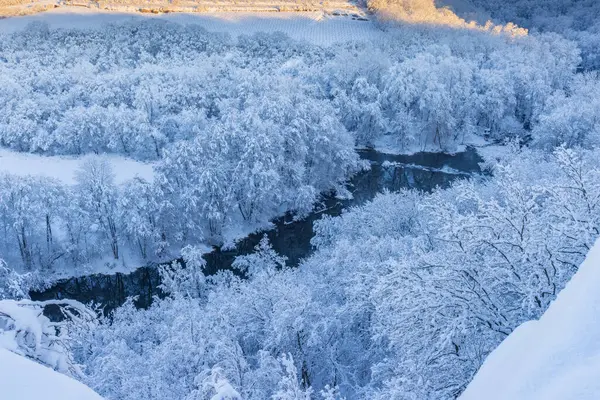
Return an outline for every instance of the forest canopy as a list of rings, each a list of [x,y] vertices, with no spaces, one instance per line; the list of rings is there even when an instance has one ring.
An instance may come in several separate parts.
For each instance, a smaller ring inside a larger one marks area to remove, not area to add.
[[[139,179],[124,185],[115,185],[110,166],[98,160],[84,164],[79,184],[72,186],[40,178],[1,177],[0,222],[3,226],[0,247],[11,266],[59,270],[68,265],[87,265],[103,260],[169,260],[185,245],[222,242],[239,226],[255,227],[284,212],[307,213],[322,192],[340,190],[347,179],[362,167],[353,148],[365,146],[403,151],[455,151],[465,144],[485,138],[499,141],[517,139],[550,148],[562,144],[592,146],[598,139],[597,121],[581,118],[580,101],[594,108],[598,84],[595,75],[576,75],[581,55],[575,44],[553,33],[518,37],[503,33],[421,27],[392,29],[378,42],[363,41],[328,47],[296,41],[277,33],[236,37],[208,32],[199,27],[149,19],[89,29],[52,29],[41,23],[2,37],[0,44],[0,144],[15,151],[49,155],[117,154],[155,164],[154,182]],[[581,122],[577,124],[562,123],[570,118]]]

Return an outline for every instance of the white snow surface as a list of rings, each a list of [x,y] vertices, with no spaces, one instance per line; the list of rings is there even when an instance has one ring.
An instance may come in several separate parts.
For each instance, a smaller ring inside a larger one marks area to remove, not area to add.
[[[121,184],[137,176],[151,182],[154,176],[152,164],[141,162],[116,155],[105,155],[93,156],[91,155],[80,157],[46,156],[28,153],[21,153],[6,149],[0,148],[0,173],[7,173],[19,176],[32,176],[47,177],[56,179],[67,185],[71,185],[76,183],[75,177],[77,171],[87,157],[99,157],[107,159],[112,167],[115,177],[115,184]]]
[[[128,21],[152,18],[161,19],[184,24],[197,24],[209,31],[218,32],[227,32],[234,36],[264,32],[271,33],[280,31],[297,40],[305,40],[318,45],[330,45],[355,40],[367,40],[376,39],[384,33],[370,21],[362,21],[343,16],[330,16],[320,12],[224,12],[200,13],[140,14],[141,13],[94,10],[83,8],[60,8],[46,12],[27,16],[0,19],[0,33],[11,33],[25,28],[30,22],[39,21],[47,23],[51,28],[95,28],[108,23],[122,23]]]
[[[497,399],[524,400],[600,400],[600,239],[592,249],[578,271],[539,320],[526,322],[520,326],[501,343],[499,347],[490,354],[460,399],[465,400]]]
[[[36,349],[40,347],[43,329],[38,318],[36,311],[30,308],[22,307],[19,303],[12,300],[0,300],[0,317],[8,316],[15,324],[14,329],[6,330],[0,324],[0,349],[4,349],[20,353],[18,344],[15,338],[15,332],[29,332],[31,341],[34,343]]]
[[[69,377],[2,348],[0,348],[0,399],[5,400],[103,400],[100,396],[86,386]]]

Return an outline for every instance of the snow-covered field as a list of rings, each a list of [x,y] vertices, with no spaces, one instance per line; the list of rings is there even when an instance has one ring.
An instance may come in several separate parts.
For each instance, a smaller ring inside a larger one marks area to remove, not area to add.
[[[297,40],[305,40],[322,45],[328,45],[353,40],[367,40],[376,39],[383,34],[371,21],[364,21],[342,16],[327,15],[322,12],[273,12],[269,13],[251,12],[223,12],[199,14],[200,13],[146,14],[96,10],[84,8],[60,8],[43,13],[26,16],[0,19],[0,33],[9,33],[25,28],[31,21],[46,22],[50,27],[59,28],[88,28],[97,27],[103,24],[125,22],[134,19],[150,18],[163,19],[184,24],[197,24],[210,31],[227,32],[234,36],[259,32],[275,32],[280,31]]]
[[[115,177],[115,184],[121,184],[137,176],[148,181],[153,181],[153,173],[152,164],[144,163],[116,155],[85,156],[80,158],[72,157],[48,156],[26,153],[22,153],[0,148],[0,173],[7,173],[19,176],[37,176],[57,179],[63,183],[70,185],[75,183],[76,172],[88,157],[98,157],[105,158],[111,164]]]
[[[497,399],[526,400],[554,400],[568,399],[587,400],[598,399],[600,392],[600,382],[598,378],[600,369],[600,297],[600,240],[589,253],[586,260],[562,292],[538,321],[529,321],[523,324],[507,337],[497,349],[490,354],[477,374],[462,396],[461,400]]]

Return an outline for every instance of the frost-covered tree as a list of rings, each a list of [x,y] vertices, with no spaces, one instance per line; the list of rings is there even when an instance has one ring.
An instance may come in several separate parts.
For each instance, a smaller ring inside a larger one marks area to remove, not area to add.
[[[549,149],[563,145],[572,146],[597,147],[600,143],[600,102],[597,97],[600,92],[600,79],[596,73],[579,75],[567,90],[557,91],[548,99],[547,104],[532,132],[534,139],[534,144]]]
[[[110,165],[106,160],[92,157],[85,160],[76,177],[77,181],[77,185],[75,192],[81,208],[85,214],[89,229],[93,232],[97,232],[108,245],[115,260],[119,259],[120,234],[117,206],[118,191],[114,183],[114,173]]]
[[[24,300],[0,300],[0,347],[24,356],[46,365],[60,372],[79,378],[83,376],[80,366],[75,362],[72,346],[72,342],[69,332],[79,329],[86,330],[92,330],[96,320],[96,314],[82,304],[72,300],[36,302]],[[60,322],[53,322],[43,315],[44,307],[49,306],[59,306],[66,320]]]
[[[282,368],[284,368],[285,372],[278,385],[278,390],[270,397],[274,400],[310,400],[312,392],[311,388],[304,390],[298,380],[298,373],[291,355],[282,355],[281,360]],[[302,383],[306,385],[306,381]]]

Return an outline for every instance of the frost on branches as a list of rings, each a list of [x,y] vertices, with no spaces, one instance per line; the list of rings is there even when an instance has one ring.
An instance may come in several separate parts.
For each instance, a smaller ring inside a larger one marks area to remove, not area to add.
[[[77,331],[92,331],[96,323],[96,313],[77,301],[69,300],[36,302],[26,299],[18,300],[0,299],[0,347],[41,363],[55,370],[77,378],[84,377],[79,365],[74,360],[73,338],[70,336]],[[58,307],[64,318],[61,322],[53,322],[43,314],[44,308],[51,306]]]
[[[34,172],[27,176],[0,173],[0,231],[0,249],[5,260],[20,271],[42,270],[45,275],[76,275],[84,269],[128,267],[177,258],[182,247],[221,244],[267,225],[269,220],[288,212],[306,215],[322,193],[341,191],[348,179],[362,167],[354,148],[368,146],[396,152],[453,151],[484,138],[500,140],[532,137],[536,146],[551,149],[562,144],[591,146],[599,136],[593,118],[599,84],[595,75],[581,77],[575,74],[582,58],[575,44],[555,34],[512,36],[479,30],[413,27],[389,30],[377,40],[370,38],[328,47],[293,40],[282,34],[229,35],[209,32],[196,25],[154,20],[138,20],[86,29],[52,29],[40,22],[18,32],[0,34],[0,145],[7,150],[46,156],[82,157],[89,154],[106,154],[153,164],[153,179],[116,180],[112,165],[102,165],[102,158],[84,162],[72,185]]]
[[[111,320],[104,321],[84,343],[89,350],[80,361],[86,365],[86,383],[108,397],[131,400],[194,396],[214,396],[219,388],[232,388],[242,399],[300,399],[324,397],[328,399],[453,398],[460,394],[491,350],[524,321],[540,316],[575,272],[599,233],[600,165],[595,150],[559,148],[552,153],[516,147],[505,149],[502,162],[490,158],[486,165],[494,175],[457,183],[453,187],[428,194],[415,191],[383,194],[370,203],[334,218],[326,217],[316,223],[315,253],[297,268],[289,268],[264,239],[253,254],[239,258],[234,265],[249,275],[243,279],[226,270],[201,280],[195,268],[175,274],[170,284],[170,296],[153,304],[148,310],[135,310],[131,303],[117,310]],[[194,249],[187,249],[188,259],[194,260]]]

